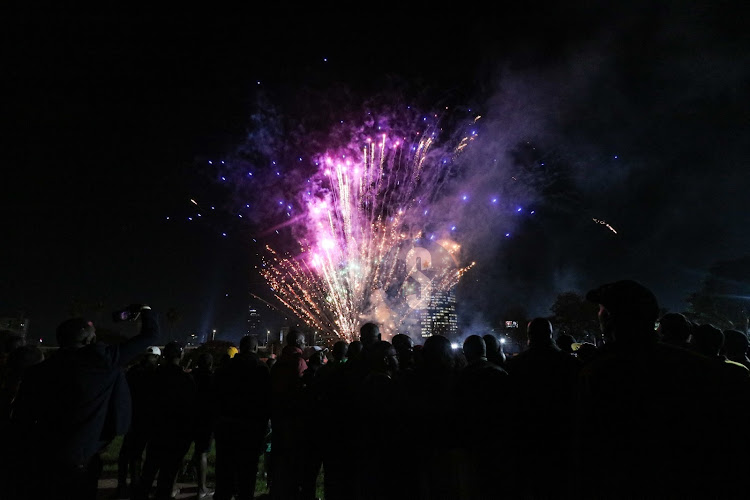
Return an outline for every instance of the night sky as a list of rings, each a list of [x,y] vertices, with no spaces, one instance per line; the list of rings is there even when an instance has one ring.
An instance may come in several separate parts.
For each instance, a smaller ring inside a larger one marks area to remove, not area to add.
[[[224,207],[232,204],[212,182],[206,159],[222,159],[246,140],[247,129],[261,93],[273,101],[280,115],[324,127],[349,105],[397,84],[424,107],[467,106],[483,115],[482,148],[474,158],[498,158],[505,168],[482,179],[505,183],[512,172],[524,173],[513,192],[524,215],[534,206],[535,217],[503,218],[504,227],[466,228],[463,238],[477,264],[459,285],[460,314],[467,333],[501,318],[503,309],[522,304],[532,315],[547,315],[556,294],[570,290],[581,292],[606,281],[632,277],[653,288],[664,308],[683,311],[685,295],[696,289],[711,263],[748,256],[748,173],[750,37],[747,31],[747,9],[738,2],[640,2],[589,8],[582,2],[531,2],[489,13],[479,3],[460,11],[423,2],[413,6],[317,7],[313,10],[141,13],[16,12],[4,17],[4,126],[0,314],[30,317],[30,337],[52,342],[55,325],[67,317],[72,301],[103,304],[96,321],[107,325],[110,311],[132,302],[146,302],[162,313],[173,307],[183,316],[176,327],[184,332],[218,329],[220,337],[235,339],[242,333],[250,293],[267,289],[252,267],[257,260],[250,241],[256,229],[217,217],[198,225],[181,218],[194,199]]]

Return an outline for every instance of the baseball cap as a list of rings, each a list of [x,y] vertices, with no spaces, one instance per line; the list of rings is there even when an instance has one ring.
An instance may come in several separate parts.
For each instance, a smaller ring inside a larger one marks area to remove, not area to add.
[[[155,346],[150,346],[146,349],[146,353],[149,354],[151,354],[159,356],[161,355],[161,350],[159,347]]]
[[[611,283],[607,283],[589,291],[586,295],[586,299],[591,302],[603,305],[613,314],[651,320],[657,320],[659,313],[658,302],[654,294],[642,284],[633,280],[621,280]]]

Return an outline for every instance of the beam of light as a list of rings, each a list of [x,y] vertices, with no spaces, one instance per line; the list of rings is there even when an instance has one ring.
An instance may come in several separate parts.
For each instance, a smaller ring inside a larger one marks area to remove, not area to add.
[[[435,269],[423,268],[424,259],[408,268],[405,256],[418,245],[429,222],[426,208],[438,199],[458,156],[477,135],[464,136],[448,155],[432,154],[438,127],[417,134],[411,147],[402,146],[403,138],[392,139],[385,132],[339,151],[327,152],[314,160],[319,169],[313,181],[322,188],[307,198],[304,214],[296,217],[294,221],[304,226],[304,236],[298,238],[298,252],[281,255],[268,244],[259,271],[280,303],[312,328],[349,341],[357,337],[363,318],[382,315],[384,325],[396,327],[407,313],[392,311],[384,299],[393,289],[403,296],[413,292],[405,290],[407,276],[427,270],[431,272],[427,289],[435,291],[447,291],[456,286],[461,278],[475,263],[462,267],[458,265],[460,245],[447,236],[438,235],[449,261]],[[303,190],[310,194],[309,185]]]

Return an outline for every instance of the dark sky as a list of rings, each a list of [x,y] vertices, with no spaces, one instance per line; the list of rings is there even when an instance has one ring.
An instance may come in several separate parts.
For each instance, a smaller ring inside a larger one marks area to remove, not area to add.
[[[112,309],[143,300],[162,312],[174,307],[183,315],[178,328],[191,332],[216,328],[228,338],[240,335],[249,293],[261,280],[250,270],[253,260],[245,237],[220,238],[212,225],[165,224],[165,216],[183,210],[190,199],[209,192],[197,158],[220,157],[243,141],[259,83],[279,101],[304,88],[348,90],[364,99],[392,75],[435,93],[435,103],[447,98],[474,104],[486,117],[484,153],[516,162],[548,162],[548,168],[535,167],[520,198],[540,208],[537,220],[516,223],[511,240],[484,231],[470,237],[479,264],[467,283],[465,321],[482,324],[501,308],[521,304],[534,314],[547,314],[556,293],[568,290],[584,291],[602,282],[631,277],[650,285],[666,308],[682,310],[684,296],[698,287],[706,268],[716,261],[748,255],[748,69],[747,9],[738,2],[623,2],[593,10],[575,2],[526,2],[490,12],[479,4],[460,11],[427,3],[397,8],[316,6],[314,10],[162,13],[107,12],[79,14],[52,12],[12,12],[3,20],[4,42],[4,147],[0,313],[10,316],[22,310],[31,320],[31,336],[52,341],[54,326],[67,316],[71,301],[103,302],[102,325]],[[524,153],[518,146],[528,140],[538,148]],[[616,234],[592,219],[610,222]]]

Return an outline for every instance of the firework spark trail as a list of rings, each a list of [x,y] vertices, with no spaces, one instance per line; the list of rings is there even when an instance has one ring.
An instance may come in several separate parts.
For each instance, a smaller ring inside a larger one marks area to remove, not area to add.
[[[385,291],[399,286],[413,269],[404,269],[403,251],[422,235],[426,222],[421,204],[428,204],[438,197],[448,178],[447,170],[473,137],[464,137],[449,156],[450,163],[439,154],[430,155],[435,139],[433,129],[418,138],[411,148],[405,147],[401,139],[390,139],[387,133],[379,134],[378,141],[366,140],[364,147],[356,146],[358,154],[350,155],[346,152],[322,155],[318,180],[324,188],[307,198],[304,221],[309,233],[300,242],[299,255],[283,257],[267,246],[270,256],[259,271],[269,284],[278,300],[309,325],[324,332],[349,340],[355,337],[365,315],[373,313],[375,298],[382,300]],[[462,268],[453,267],[436,272],[430,285],[434,291],[448,291],[472,265]]]
[[[608,223],[606,221],[594,218],[592,219],[595,223],[600,224],[606,226],[609,230],[616,234],[618,234],[616,230]]]

